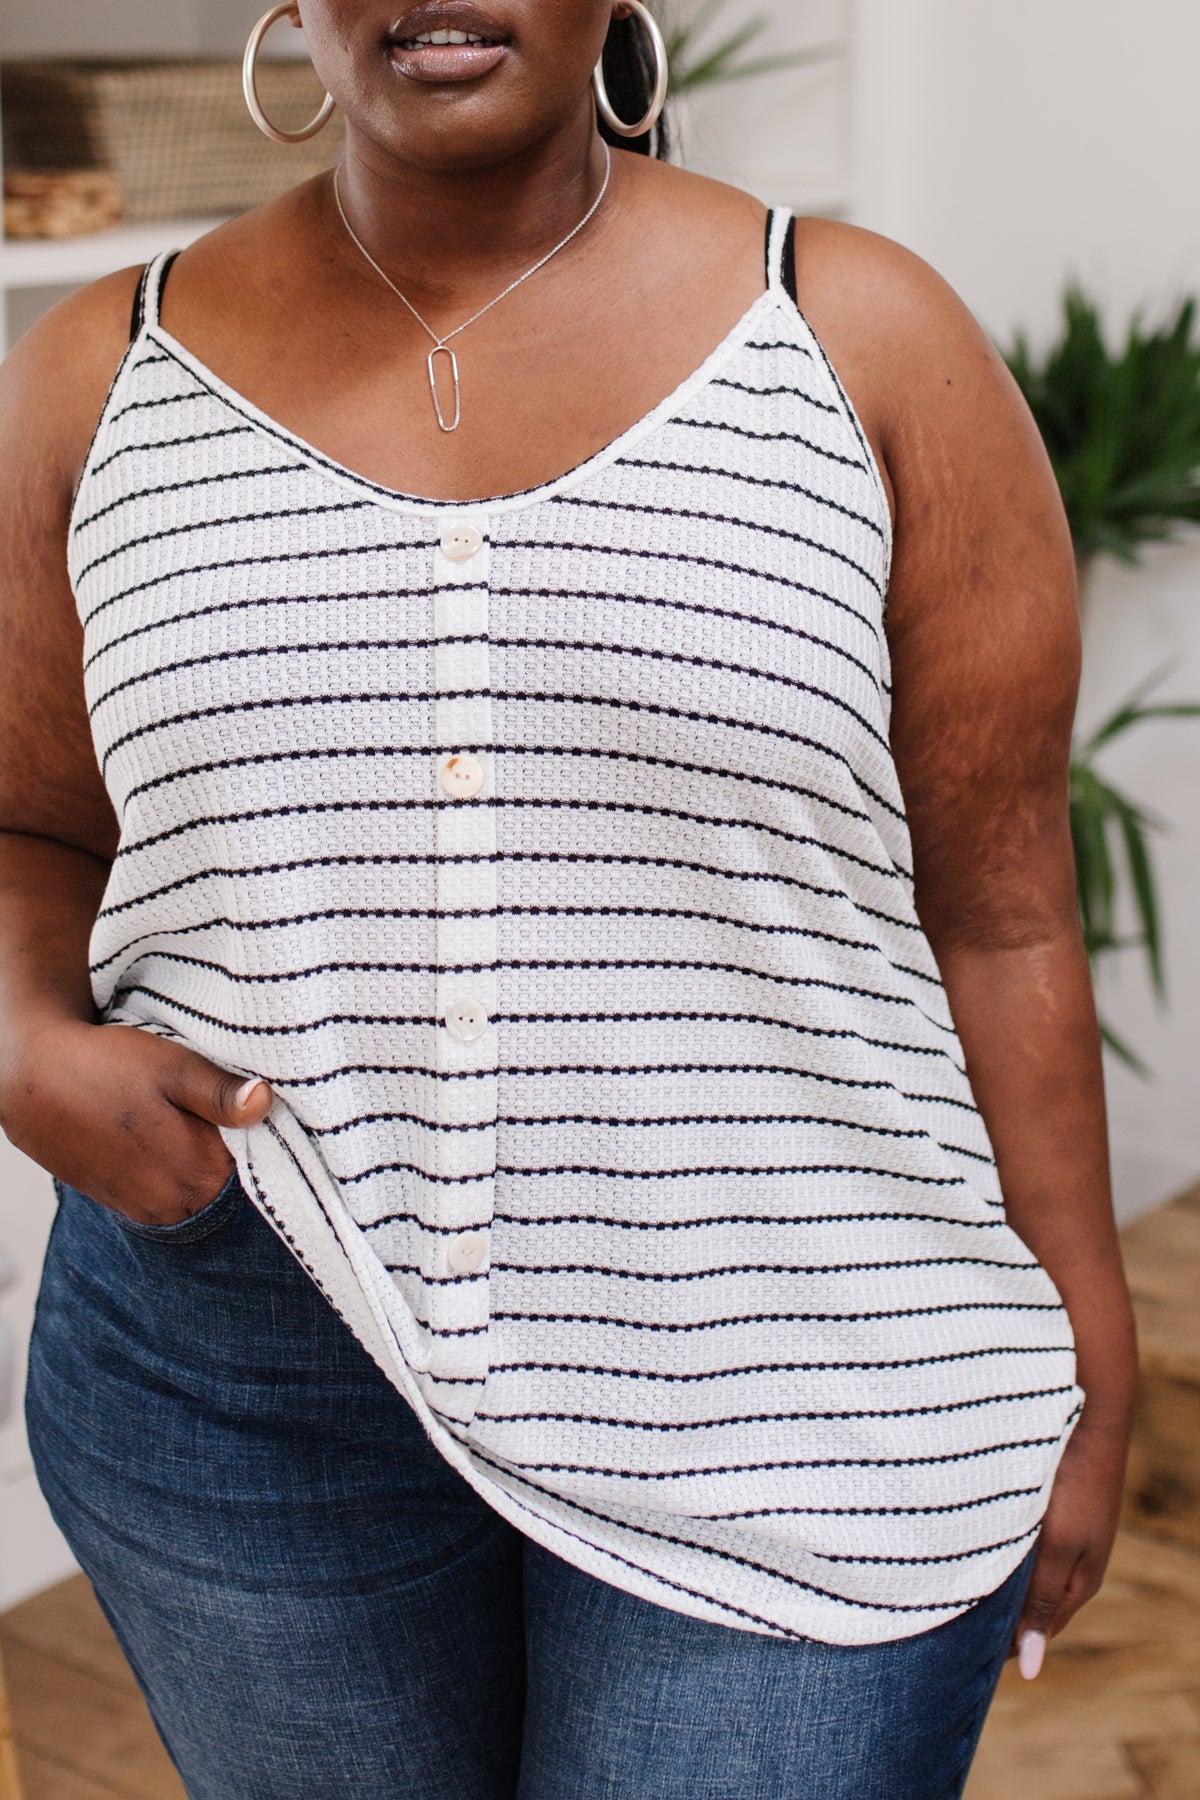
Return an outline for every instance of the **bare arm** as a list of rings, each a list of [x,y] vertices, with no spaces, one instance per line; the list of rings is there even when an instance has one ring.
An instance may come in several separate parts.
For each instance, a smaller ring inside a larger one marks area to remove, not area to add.
[[[895,692],[892,742],[913,838],[918,909],[941,969],[975,1094],[995,1148],[1008,1220],[1058,1286],[1072,1323],[1086,1405],[1058,1472],[1020,1629],[1053,1635],[1099,1587],[1115,1535],[1136,1375],[1134,1329],[1112,1210],[1099,1036],[1078,917],[1068,815],[1068,769],[1080,655],[1073,554],[1057,488],[1035,427],[996,353],[965,309],[933,273],[896,247],[860,233],[825,233],[814,242],[814,280],[829,311],[829,338],[846,335],[853,382],[895,496],[896,545],[887,621]]]
[[[162,1223],[191,1213],[220,1187],[232,1161],[214,1125],[243,1125],[264,1114],[270,1095],[261,1088],[248,1109],[233,1104],[238,1081],[177,1045],[137,1031],[98,1028],[88,970],[88,943],[120,832],[96,764],[84,695],[81,629],[65,565],[71,495],[106,393],[124,348],[136,274],[128,271],[72,298],[23,339],[0,370],[0,1123],[13,1142],[69,1184],[138,1218]]]

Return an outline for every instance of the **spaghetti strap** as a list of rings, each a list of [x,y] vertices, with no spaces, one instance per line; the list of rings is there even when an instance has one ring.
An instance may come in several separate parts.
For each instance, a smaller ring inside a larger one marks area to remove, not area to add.
[[[768,229],[768,279],[771,290],[790,292],[794,282],[788,282],[788,253],[792,245],[795,221],[792,212],[787,207],[776,207],[771,210]]]
[[[797,220],[793,215],[788,222],[785,237],[782,268],[782,283],[794,305],[799,309],[796,257],[796,240]]]
[[[165,283],[171,269],[179,254],[178,249],[161,253],[146,266],[139,281],[133,303],[129,342],[133,345],[144,329],[157,325]]]
[[[143,270],[135,291],[131,315],[129,341],[131,346],[141,334],[145,319],[145,307],[147,286],[151,271],[152,265],[147,265]]]

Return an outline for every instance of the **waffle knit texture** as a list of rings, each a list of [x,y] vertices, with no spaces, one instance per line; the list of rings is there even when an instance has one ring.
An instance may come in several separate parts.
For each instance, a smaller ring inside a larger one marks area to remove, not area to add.
[[[787,215],[773,216],[770,285],[697,373],[609,448],[545,487],[464,507],[397,494],[336,465],[229,389],[157,323],[163,260],[147,272],[144,319],[116,378],[78,487],[69,546],[96,749],[122,837],[91,945],[94,994],[104,1020],[179,1039],[224,1068],[268,1079],[277,1098],[263,1124],[223,1134],[249,1193],[412,1406],[444,1455],[503,1516],[572,1564],[666,1607],[752,1631],[867,1645],[941,1624],[996,1588],[1027,1553],[1081,1404],[1070,1323],[1053,1282],[1010,1226],[935,962],[914,910],[909,834],[889,742],[890,671],[884,624],[891,526],[877,466],[835,373],[780,277]]]

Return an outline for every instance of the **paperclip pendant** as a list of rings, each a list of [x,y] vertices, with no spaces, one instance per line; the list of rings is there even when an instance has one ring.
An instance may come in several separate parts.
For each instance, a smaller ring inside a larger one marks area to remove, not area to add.
[[[428,359],[429,380],[435,413],[439,428],[447,434],[458,430],[461,418],[461,392],[458,363],[455,352],[446,345],[437,345],[430,353]],[[437,360],[438,356],[446,356],[449,360],[454,396],[454,416],[452,423],[447,423],[439,394]]]

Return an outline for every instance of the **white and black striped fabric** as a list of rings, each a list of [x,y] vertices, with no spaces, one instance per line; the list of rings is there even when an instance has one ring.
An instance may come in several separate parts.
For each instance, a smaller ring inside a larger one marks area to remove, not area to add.
[[[548,486],[466,507],[401,495],[334,464],[234,393],[157,323],[162,260],[148,271],[143,321],[110,394],[76,497],[69,548],[95,742],[123,835],[91,946],[95,997],[105,1019],[177,1036],[220,1065],[269,1079],[278,1099],[261,1126],[225,1134],[247,1189],[413,1406],[443,1453],[498,1511],[572,1564],[667,1607],[748,1630],[865,1645],[940,1624],[998,1586],[1027,1552],[1080,1405],[1070,1324],[1052,1281],[1009,1226],[936,966],[914,912],[909,840],[889,742],[888,511],[877,468],[837,378],[780,277],[787,215],[774,215],[769,287],[699,371],[615,444]]]

